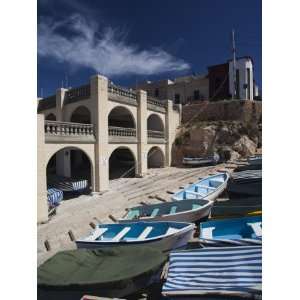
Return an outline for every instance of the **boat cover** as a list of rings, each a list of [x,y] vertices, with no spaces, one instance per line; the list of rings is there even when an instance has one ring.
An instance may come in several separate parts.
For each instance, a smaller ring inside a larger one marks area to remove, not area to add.
[[[59,205],[59,204],[63,198],[63,192],[60,190],[55,188],[51,188],[47,190],[47,200],[50,207],[54,207]]]
[[[261,245],[262,241],[262,216],[251,216],[249,217],[238,218],[230,219],[216,220],[200,223],[200,244],[205,247],[214,246],[212,247],[221,246],[251,245]]]
[[[157,250],[147,247],[136,247],[132,246],[128,247],[121,246],[116,249],[101,249],[93,250],[81,249],[59,252],[39,267],[37,272],[38,292],[43,295],[40,299],[79,299],[85,294],[91,294],[97,296],[119,297],[135,291],[141,288],[141,284],[147,286],[150,278],[157,274],[167,259],[167,255]],[[52,298],[47,296],[57,293]]]
[[[238,247],[202,248],[184,251],[174,251],[170,253],[170,262],[167,280],[163,286],[162,292],[164,296],[187,296],[198,295],[235,296],[252,298],[261,295],[262,271],[262,251],[261,246],[240,246]]]
[[[216,201],[213,206],[211,210],[211,217],[212,219],[219,218],[240,217],[245,216],[254,212],[262,211],[262,198],[263,197],[259,196],[258,197],[254,197],[230,199],[225,201]]]
[[[59,176],[49,176],[48,181],[48,186],[50,186],[61,190],[67,192],[77,192],[82,191],[88,188],[88,180],[84,179],[75,179]]]

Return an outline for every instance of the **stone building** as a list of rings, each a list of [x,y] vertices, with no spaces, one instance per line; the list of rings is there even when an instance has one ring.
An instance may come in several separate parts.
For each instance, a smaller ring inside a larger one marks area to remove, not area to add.
[[[167,79],[154,82],[148,81],[138,84],[137,83],[137,88],[147,91],[149,95],[153,96],[159,99],[172,99],[174,103],[186,104],[206,100],[214,101],[227,99],[231,99],[234,92],[234,86],[233,65],[232,60],[228,60],[226,63],[209,66],[207,67],[208,71],[206,75],[195,75],[176,78],[173,80]],[[255,84],[253,72],[253,61],[251,57],[245,56],[236,59],[236,99],[243,100],[252,100],[258,96],[258,88]]]
[[[114,85],[104,76],[96,75],[90,78],[89,84],[75,88],[66,89],[62,88],[58,89],[55,95],[38,100],[37,135],[38,205],[38,222],[45,222],[48,218],[47,191],[47,177],[50,173],[66,177],[83,177],[88,179],[92,192],[98,193],[109,189],[109,180],[122,176],[142,176],[146,173],[148,168],[169,166],[171,162],[171,149],[175,138],[176,130],[181,120],[181,105],[176,105],[165,97],[163,102],[151,97],[143,90],[130,90]]]

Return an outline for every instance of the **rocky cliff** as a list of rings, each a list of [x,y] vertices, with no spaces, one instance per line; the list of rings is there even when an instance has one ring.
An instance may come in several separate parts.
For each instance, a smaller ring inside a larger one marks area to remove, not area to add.
[[[223,160],[234,159],[255,154],[258,148],[261,148],[261,102],[253,104],[249,100],[250,104],[238,105],[239,113],[236,112],[237,106],[236,100],[231,102],[226,102],[214,103],[211,105],[206,103],[204,107],[207,112],[208,108],[210,112],[210,117],[195,107],[193,116],[184,120],[185,121],[178,130],[176,139],[172,149],[172,161],[173,165],[180,165],[184,156],[200,156],[217,152]],[[192,105],[183,108],[183,116],[193,111]],[[212,106],[216,112],[212,114]],[[251,103],[252,109],[248,110]],[[223,111],[227,112],[225,116]],[[244,111],[241,107],[245,107]]]

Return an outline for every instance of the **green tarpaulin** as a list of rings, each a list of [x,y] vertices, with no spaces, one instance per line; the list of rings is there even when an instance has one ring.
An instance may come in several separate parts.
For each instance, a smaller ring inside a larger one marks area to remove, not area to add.
[[[167,256],[159,251],[151,248],[138,246],[128,246],[126,247],[119,247],[116,249],[98,249],[94,250],[80,249],[61,252],[55,255],[38,268],[38,299],[79,299],[85,294],[110,297],[119,297],[127,295],[147,286],[152,283],[155,275],[159,275],[159,271],[167,260]]]

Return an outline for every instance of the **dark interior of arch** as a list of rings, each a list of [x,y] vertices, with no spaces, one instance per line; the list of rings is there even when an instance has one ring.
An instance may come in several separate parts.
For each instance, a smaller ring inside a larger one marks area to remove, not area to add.
[[[45,120],[54,121],[56,121],[56,117],[55,114],[51,113],[49,114],[45,117]]]
[[[88,108],[84,107],[85,106],[80,106],[73,112],[71,118],[71,122],[86,124],[91,124],[91,114]]]
[[[56,187],[51,184],[55,180],[65,177],[69,177],[73,180],[79,180],[84,179],[88,180],[88,184],[89,188],[86,192],[90,192],[91,182],[91,172],[92,172],[90,160],[84,152],[78,149],[66,148],[68,149],[63,149],[57,152],[52,156],[47,165],[46,173],[47,179],[47,188]],[[65,164],[69,166],[70,174],[66,174],[63,170],[63,165]]]
[[[129,177],[135,177],[135,161],[134,157],[132,153],[129,149],[123,148],[117,148],[111,155],[109,161],[109,178],[110,180],[115,179],[122,177],[128,178]]]
[[[135,128],[135,123],[133,118],[131,114],[126,108],[122,107],[115,107],[110,113],[108,119],[108,126],[120,127],[131,128]]]
[[[157,147],[154,147],[153,149],[152,147],[148,153],[147,162],[148,168],[159,168],[164,167],[164,155],[161,150]]]
[[[147,128],[148,130],[159,131],[163,132],[164,130],[164,126],[162,120],[157,115],[153,114],[149,116],[147,120]]]

